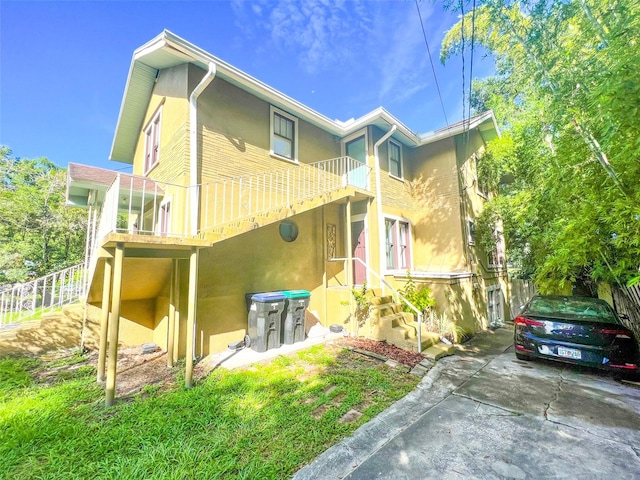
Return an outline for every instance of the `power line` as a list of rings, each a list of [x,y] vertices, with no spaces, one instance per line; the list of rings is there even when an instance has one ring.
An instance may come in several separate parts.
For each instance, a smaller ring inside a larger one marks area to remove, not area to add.
[[[469,93],[468,100],[469,104],[468,109],[470,119],[471,113],[471,102],[472,94],[473,72],[473,60],[474,54],[475,32],[475,24],[476,4],[476,0],[473,0],[472,11],[472,16],[471,20],[472,24],[471,39],[470,66],[470,70]]]
[[[430,49],[420,10],[418,0],[415,0],[416,7],[418,12],[420,23],[430,62],[434,78],[435,83],[440,101],[443,113],[447,127],[449,126],[445,108],[438,81]]]
[[[463,123],[463,129],[468,127],[467,117],[466,112],[466,100],[465,77],[465,37],[464,33],[465,29],[465,15],[464,4],[465,0],[460,0],[461,16],[461,46],[462,68],[462,103],[463,113],[462,117]]]

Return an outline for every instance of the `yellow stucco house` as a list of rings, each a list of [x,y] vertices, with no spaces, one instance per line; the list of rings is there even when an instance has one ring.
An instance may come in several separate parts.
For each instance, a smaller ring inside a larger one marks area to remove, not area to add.
[[[373,288],[398,289],[405,285],[408,270],[415,282],[427,284],[434,292],[438,311],[471,333],[501,320],[508,311],[505,260],[501,244],[492,252],[480,252],[474,241],[474,221],[489,193],[481,191],[475,167],[487,141],[499,134],[491,111],[435,132],[418,135],[382,108],[346,122],[329,119],[166,30],[134,52],[111,151],[111,160],[133,165],[133,176],[71,163],[69,170],[68,204],[89,207],[91,220],[88,252],[90,271],[88,302],[102,308],[104,325],[110,317],[112,341],[130,344],[153,342],[166,347],[173,357],[205,355],[226,349],[229,342],[243,339],[247,328],[246,293],[303,288],[312,293],[308,312],[323,324],[345,323],[351,286],[365,283]]]

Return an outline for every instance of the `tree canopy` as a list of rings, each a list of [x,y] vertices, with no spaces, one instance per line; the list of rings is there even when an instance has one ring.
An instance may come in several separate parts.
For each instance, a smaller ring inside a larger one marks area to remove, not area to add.
[[[442,61],[480,44],[488,50],[495,60],[495,75],[475,82],[471,100],[472,110],[493,109],[501,125],[502,136],[491,143],[479,166],[481,173],[502,194],[489,202],[481,221],[487,224],[502,218],[510,260],[520,267],[522,274],[534,277],[541,292],[557,291],[571,283],[592,283],[601,280],[614,284],[637,281],[640,258],[640,6],[639,0],[478,0],[446,35],[440,52]],[[514,180],[509,185],[498,185],[506,175]],[[467,3],[451,2],[452,6],[468,7]]]
[[[57,166],[45,158],[31,159],[14,158],[9,147],[0,146],[0,285],[28,280],[81,262],[84,256],[84,241],[86,233],[86,213],[77,209],[65,208],[66,170]]]

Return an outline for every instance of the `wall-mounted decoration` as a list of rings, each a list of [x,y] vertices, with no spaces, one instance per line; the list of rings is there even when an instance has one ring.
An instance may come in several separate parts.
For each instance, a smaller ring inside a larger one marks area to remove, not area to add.
[[[285,220],[280,223],[279,228],[279,233],[282,239],[287,242],[291,242],[295,241],[298,235],[298,228],[296,223],[290,220]]]
[[[336,258],[336,224],[327,224],[327,258]]]

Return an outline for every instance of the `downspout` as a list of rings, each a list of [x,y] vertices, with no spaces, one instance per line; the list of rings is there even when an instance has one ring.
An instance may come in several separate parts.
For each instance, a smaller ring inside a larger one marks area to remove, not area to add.
[[[385,249],[384,224],[382,211],[380,163],[378,150],[380,145],[386,141],[397,129],[397,126],[395,123],[386,134],[374,144],[374,156],[375,168],[376,190],[377,213],[378,221],[379,243],[379,270],[381,277],[385,269],[385,260],[386,256]],[[380,285],[384,294],[384,284]]]
[[[189,119],[190,125],[190,180],[189,185],[191,190],[190,194],[191,214],[191,234],[194,236],[198,234],[199,205],[198,176],[198,141],[197,134],[198,130],[197,125],[197,104],[198,98],[215,77],[216,73],[216,64],[210,61],[208,71],[190,95],[190,115]]]

